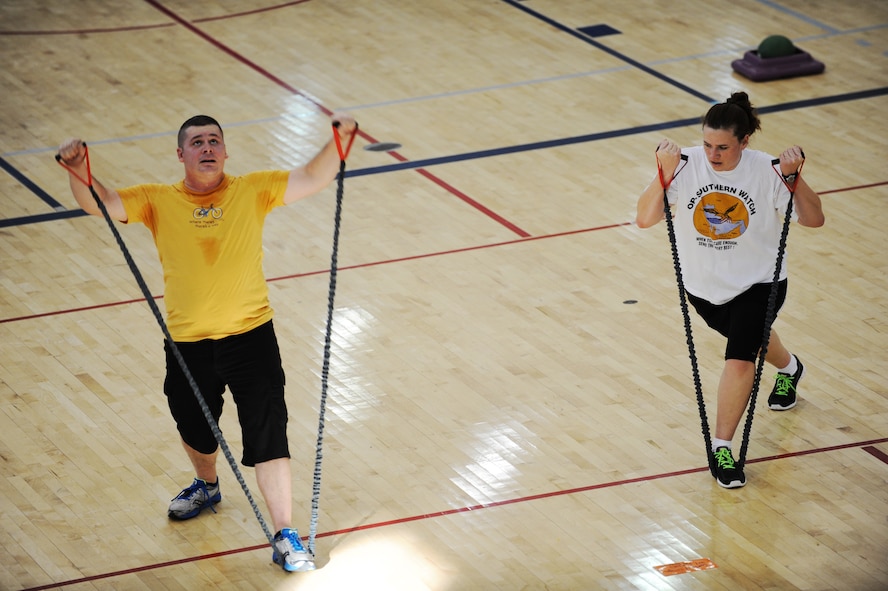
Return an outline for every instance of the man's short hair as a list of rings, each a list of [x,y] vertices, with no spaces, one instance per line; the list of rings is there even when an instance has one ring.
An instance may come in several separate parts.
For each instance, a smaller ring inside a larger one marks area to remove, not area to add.
[[[185,121],[180,127],[177,140],[179,148],[182,148],[185,140],[187,129],[191,127],[199,127],[211,125],[217,126],[220,130],[220,135],[222,131],[221,125],[212,117],[205,115],[196,115]]]

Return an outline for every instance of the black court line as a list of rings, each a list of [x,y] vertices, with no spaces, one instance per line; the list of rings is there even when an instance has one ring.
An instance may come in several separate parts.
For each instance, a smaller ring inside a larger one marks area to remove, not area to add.
[[[503,147],[411,161],[404,161],[387,165],[345,171],[345,177],[355,177],[422,168],[458,162],[559,147],[666,130],[698,124],[701,120],[700,116],[634,127]],[[774,113],[878,97],[888,95],[888,86],[872,89],[790,102],[756,108],[760,114]],[[82,210],[73,210],[0,220],[0,228],[78,217],[86,215]],[[65,209],[44,191],[0,157],[0,164],[12,175],[46,202],[57,209]]]
[[[473,160],[530,151],[566,146],[570,145],[645,133],[692,125],[700,121],[698,117],[667,122],[583,135],[542,141],[452,155],[412,161],[407,161],[394,164],[354,170],[345,176],[362,176],[409,169],[420,168],[469,160]]]
[[[0,157],[0,168],[2,168],[13,177],[56,211],[61,211],[65,210],[64,206],[53,198],[41,188],[5,160],[4,158]]]
[[[505,3],[517,8],[549,25],[569,34],[620,60],[645,73],[669,84],[693,96],[709,103],[714,103],[718,101],[651,68],[596,41],[593,37],[562,24],[514,0],[501,0]]]
[[[355,170],[346,173],[346,176],[359,176],[459,162],[535,150],[545,149],[665,130],[700,124],[701,116],[634,127],[530,143],[453,155],[399,163]],[[873,89],[818,98],[795,101],[762,107],[756,107],[759,114],[774,113],[888,95],[888,87]]]
[[[14,227],[31,224],[52,221],[82,217],[89,215],[81,209],[73,210],[61,210],[51,213],[40,214],[0,220],[0,228],[9,227]]]

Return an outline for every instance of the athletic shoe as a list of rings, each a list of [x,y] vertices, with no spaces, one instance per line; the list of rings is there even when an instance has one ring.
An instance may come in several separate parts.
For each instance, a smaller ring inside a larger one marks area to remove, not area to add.
[[[768,405],[770,409],[779,411],[791,409],[797,404],[797,386],[804,374],[804,367],[800,360],[796,357],[798,365],[797,371],[793,374],[777,373],[775,377],[775,383],[772,391],[768,399]]]
[[[213,505],[221,501],[221,496],[218,482],[210,487],[204,479],[195,478],[192,484],[180,492],[172,501],[169,507],[168,516],[173,519],[184,520],[197,516],[204,508],[209,507],[215,512]]]
[[[716,449],[714,453],[715,467],[715,476],[719,485],[724,488],[738,488],[746,485],[746,479],[743,470],[737,467],[731,452],[730,448],[724,446]]]
[[[298,533],[296,529],[284,528],[274,536],[274,543],[273,562],[282,566],[285,571],[292,572],[301,572],[310,571],[315,569],[314,557],[306,550],[302,544]]]

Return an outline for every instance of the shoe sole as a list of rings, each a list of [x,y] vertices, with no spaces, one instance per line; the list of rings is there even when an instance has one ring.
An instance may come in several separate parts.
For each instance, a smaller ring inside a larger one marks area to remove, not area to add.
[[[776,405],[769,405],[768,409],[772,410],[777,411],[782,411],[789,410],[793,408],[797,405],[797,401],[796,401],[791,404],[792,405],[785,406],[774,404]]]
[[[281,567],[288,572],[307,572],[315,570],[316,566],[313,560],[309,559],[302,561],[300,561],[298,566],[292,566],[281,560],[280,556],[275,553],[272,558],[273,562]]]
[[[725,484],[716,478],[718,485],[723,488],[728,489],[740,488],[746,485],[746,481],[739,481],[735,480],[728,484]]]

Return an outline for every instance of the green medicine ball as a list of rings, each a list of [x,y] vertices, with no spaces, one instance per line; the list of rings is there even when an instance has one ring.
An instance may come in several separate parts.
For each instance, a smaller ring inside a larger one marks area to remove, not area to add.
[[[772,35],[764,39],[758,46],[758,53],[760,57],[764,59],[778,57],[783,57],[795,54],[796,49],[791,40],[784,36],[780,35]]]

